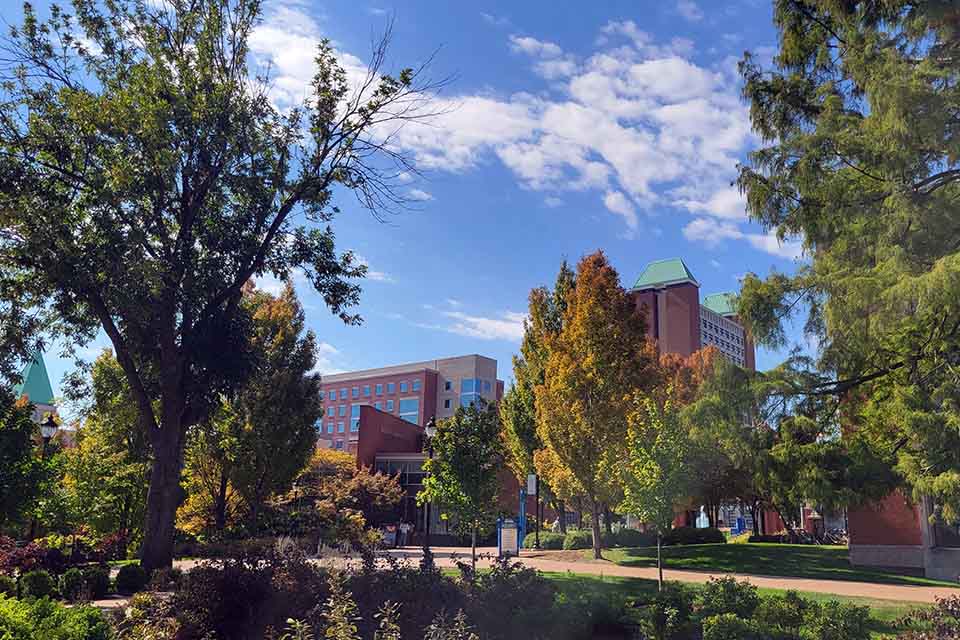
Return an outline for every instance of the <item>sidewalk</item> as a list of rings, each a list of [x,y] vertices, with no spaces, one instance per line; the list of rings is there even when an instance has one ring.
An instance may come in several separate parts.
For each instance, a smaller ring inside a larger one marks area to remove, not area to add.
[[[960,588],[898,585],[835,580],[826,580],[741,574],[737,573],[707,572],[664,569],[664,579],[690,583],[703,583],[712,577],[731,575],[761,588],[804,591],[855,597],[862,597],[905,602],[934,603],[937,598],[944,598],[955,595],[960,596]],[[518,560],[525,565],[542,571],[657,580],[657,571],[655,567],[627,567],[601,560],[570,560],[563,557],[570,552],[522,550]],[[457,560],[470,562],[470,549],[445,547],[432,548],[438,566],[455,567]],[[422,555],[421,549],[408,547],[389,551],[391,555],[417,561]],[[483,557],[478,559],[478,566],[489,566],[497,551],[495,547],[478,549],[478,556],[482,553]]]

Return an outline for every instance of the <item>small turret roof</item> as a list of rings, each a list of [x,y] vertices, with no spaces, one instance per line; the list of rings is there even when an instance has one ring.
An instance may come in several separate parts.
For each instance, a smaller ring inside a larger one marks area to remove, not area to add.
[[[31,362],[26,365],[21,373],[21,382],[14,387],[14,396],[18,398],[23,396],[27,397],[33,404],[54,405],[54,395],[48,374],[41,354],[37,352]]]
[[[722,292],[709,295],[704,298],[702,305],[703,306],[720,315],[725,316],[729,316],[736,315],[736,294],[729,292]]]

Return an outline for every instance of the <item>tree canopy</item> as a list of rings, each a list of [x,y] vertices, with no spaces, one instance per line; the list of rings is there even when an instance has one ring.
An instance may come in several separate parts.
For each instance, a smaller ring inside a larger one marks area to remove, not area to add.
[[[805,328],[819,347],[817,368],[822,378],[788,392],[844,399],[844,418],[879,456],[891,457],[899,474],[917,495],[933,495],[941,516],[955,521],[960,515],[960,444],[956,400],[960,386],[956,365],[960,350],[960,197],[960,124],[956,106],[960,101],[960,10],[951,2],[778,0],[773,14],[781,43],[772,68],[765,69],[750,55],[740,64],[753,124],[763,143],[740,169],[739,186],[746,194],[750,216],[783,236],[801,236],[808,260],[791,275],[776,272],[763,280],[752,274],[745,279],[738,310],[762,345],[782,345],[786,339],[785,321],[806,309]]]

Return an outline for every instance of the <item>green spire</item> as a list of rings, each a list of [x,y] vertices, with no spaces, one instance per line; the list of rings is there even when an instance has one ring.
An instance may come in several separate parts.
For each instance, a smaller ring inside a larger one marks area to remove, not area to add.
[[[41,352],[37,352],[32,361],[27,364],[21,373],[21,382],[14,387],[14,396],[18,398],[25,395],[33,404],[54,405],[54,395]]]
[[[736,315],[736,295],[731,292],[723,292],[709,295],[705,297],[701,305],[722,316],[729,316]]]
[[[649,263],[634,284],[633,289],[645,289],[686,282],[691,283],[699,287],[699,283],[681,258],[673,258]]]

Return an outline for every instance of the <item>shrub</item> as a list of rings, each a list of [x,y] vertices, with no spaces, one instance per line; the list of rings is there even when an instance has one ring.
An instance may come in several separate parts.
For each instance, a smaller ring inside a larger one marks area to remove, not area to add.
[[[804,638],[812,638],[818,640],[869,640],[870,636],[869,625],[869,607],[831,601],[823,604],[810,602],[805,613],[803,626],[801,630]]]
[[[773,632],[771,635],[785,635],[790,634],[795,635],[803,624],[805,612],[808,608],[808,602],[800,597],[795,591],[789,591],[783,596],[772,596],[763,598],[754,613],[753,619],[757,628]]]
[[[745,581],[739,582],[732,577],[712,578],[707,581],[698,594],[696,605],[697,610],[702,618],[730,613],[742,618],[747,619],[752,617],[759,604],[759,598],[756,587]]]
[[[61,578],[60,592],[65,599],[71,602],[77,601],[81,596],[83,592],[83,584],[84,580],[82,571],[78,568],[74,567],[66,571]]]
[[[714,528],[677,527],[663,536],[663,545],[682,545],[703,544],[726,543],[726,538],[721,530]]]
[[[657,592],[641,611],[640,626],[646,637],[666,639],[696,637],[690,628],[694,626],[692,619],[692,610],[693,592],[687,587],[678,583],[665,583],[662,591]]]
[[[179,587],[182,583],[183,573],[181,569],[174,567],[164,568],[153,571],[148,582],[148,590],[153,591],[165,591],[172,590]]]
[[[564,539],[563,546],[563,550],[571,550],[592,548],[592,533],[588,530],[581,530],[573,529],[568,531]]]
[[[960,596],[952,596],[944,599],[937,599],[935,606],[915,609],[897,622],[897,626],[905,631],[899,637],[905,640],[960,640]]]
[[[17,589],[16,581],[11,577],[0,574],[0,595],[6,595],[12,597],[16,597]]]
[[[643,532],[636,529],[628,528],[622,528],[614,534],[613,539],[614,546],[623,547],[644,547],[656,545],[656,534],[653,532]]]
[[[563,548],[565,537],[563,534],[541,531],[539,536],[540,540],[540,549],[558,550]],[[523,547],[527,549],[531,549],[535,548],[536,533],[529,533],[524,537]]]
[[[468,586],[468,604],[466,609],[468,617],[476,626],[480,636],[484,638],[510,640],[531,635],[533,629],[545,627],[544,614],[552,608],[556,595],[556,587],[535,570],[504,558],[497,560],[489,572],[480,573],[473,585]]]
[[[127,564],[120,568],[115,580],[116,590],[119,594],[127,595],[131,595],[143,590],[148,581],[148,576],[144,569],[138,564]]]
[[[51,597],[56,595],[56,582],[49,572],[45,570],[40,569],[25,573],[20,578],[19,584],[21,597],[26,599],[37,598]]]
[[[113,636],[110,627],[104,616],[98,609],[91,607],[65,607],[58,603],[46,599],[29,602],[0,596],[0,628],[4,633],[4,638],[21,639],[41,638],[51,640],[108,640]]]
[[[83,598],[91,600],[102,599],[110,593],[111,587],[111,581],[109,571],[105,566],[93,566],[83,569],[83,576],[84,580],[83,587]]]
[[[753,640],[760,637],[753,630],[750,623],[732,613],[710,616],[703,621],[703,640]]]

